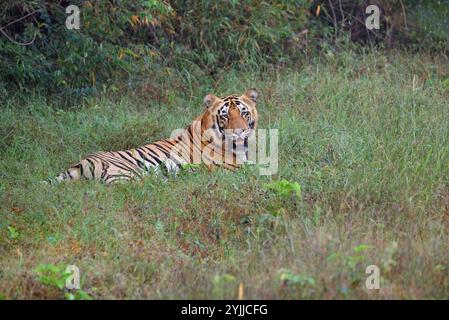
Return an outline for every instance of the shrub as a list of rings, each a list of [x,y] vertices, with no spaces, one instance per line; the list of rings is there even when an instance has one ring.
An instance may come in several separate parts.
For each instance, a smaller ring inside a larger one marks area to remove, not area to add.
[[[449,0],[433,2],[407,1],[405,6],[398,2],[387,0],[379,1],[382,11],[382,26],[380,31],[368,31],[364,25],[366,1],[349,1],[339,0],[310,2],[306,0],[282,1],[278,0],[210,1],[153,0],[65,1],[35,1],[16,0],[0,3],[0,93],[4,95],[17,89],[38,90],[70,97],[91,95],[100,89],[104,91],[117,91],[117,86],[135,89],[140,81],[147,81],[161,78],[166,67],[188,78],[195,77],[214,76],[223,70],[232,67],[257,67],[294,61],[318,49],[341,46],[341,39],[350,39],[354,41],[380,43],[392,46],[400,43],[419,49],[447,50],[448,41],[446,8]],[[79,5],[81,14],[81,30],[68,30],[65,26],[66,15],[65,8],[70,4]]]

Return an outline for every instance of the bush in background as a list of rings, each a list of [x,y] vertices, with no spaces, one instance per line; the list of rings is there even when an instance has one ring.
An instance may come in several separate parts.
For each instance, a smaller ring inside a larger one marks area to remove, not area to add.
[[[101,90],[115,91],[124,86],[135,88],[141,80],[150,78],[155,83],[167,76],[167,69],[184,76],[198,78],[210,76],[215,77],[221,70],[233,67],[260,67],[265,65],[296,62],[301,58],[319,54],[323,47],[339,50],[348,38],[356,43],[382,44],[389,47],[403,45],[414,49],[447,50],[447,8],[449,1],[378,1],[382,11],[382,28],[378,31],[367,31],[364,25],[364,10],[368,1],[348,1],[344,0],[316,1],[299,0],[293,1],[229,0],[225,1],[137,0],[84,1],[78,0],[57,2],[46,0],[35,1],[15,0],[0,4],[0,24],[2,33],[0,37],[0,93],[4,96],[17,90],[34,91],[72,97],[89,95]],[[81,30],[68,30],[65,26],[65,8],[70,4],[78,5],[81,10]]]

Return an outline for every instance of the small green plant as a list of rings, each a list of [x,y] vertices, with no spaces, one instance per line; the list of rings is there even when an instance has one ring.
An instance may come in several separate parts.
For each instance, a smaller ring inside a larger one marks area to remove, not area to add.
[[[364,244],[362,244],[353,248],[353,250],[354,254],[346,257],[346,263],[352,271],[353,270],[354,270],[358,264],[364,261],[365,261],[366,257],[365,258],[364,252],[368,250],[373,248],[373,246]]]
[[[354,253],[361,254],[361,253],[373,248],[374,248],[373,246],[365,244],[360,244],[362,245],[357,245],[357,246],[353,248]]]
[[[298,182],[291,182],[283,178],[282,180],[264,184],[262,188],[274,195],[271,197],[267,207],[268,212],[275,216],[280,216],[284,215],[287,211],[285,207],[287,205],[287,200],[301,199],[301,187]]]
[[[283,268],[278,271],[277,276],[279,282],[281,286],[280,288],[282,293],[287,294],[290,296],[293,295],[298,298],[302,298],[306,297],[314,291],[316,290],[316,280],[312,277],[305,274],[297,274],[288,269]]]
[[[38,275],[37,280],[42,284],[50,286],[55,287],[62,290],[64,287],[67,279],[71,274],[67,272],[60,266],[52,264],[39,264],[35,270]]]
[[[7,227],[7,228],[9,232],[9,237],[14,240],[18,238],[20,234],[19,233],[14,227],[10,226]]]
[[[181,174],[185,173],[189,173],[190,174],[196,171],[200,168],[200,164],[188,163],[181,165],[180,172]]]
[[[354,287],[358,286],[365,276],[364,272],[366,267],[370,263],[366,263],[367,258],[366,256],[366,252],[374,248],[372,245],[365,244],[361,244],[352,248],[351,252],[347,254],[343,254],[342,252],[334,252],[328,255],[327,259],[325,260],[329,263],[335,262],[335,264],[344,268],[341,268],[342,272],[347,278],[350,284],[350,288],[345,286],[342,286],[341,292],[345,297],[349,294],[349,290]]]
[[[311,286],[315,286],[316,282],[314,278],[306,275],[300,274],[296,274],[291,271],[287,269],[280,269],[278,273],[279,280],[284,284],[289,285]]]
[[[82,290],[75,290],[77,291],[69,292],[65,293],[65,296],[66,300],[92,300],[93,298],[86,292]]]
[[[182,169],[191,169],[191,168],[195,169],[200,167],[200,165],[198,164],[191,163],[187,163],[182,165]]]
[[[265,184],[264,187],[266,190],[270,190],[272,191],[277,195],[282,198],[287,198],[291,196],[292,194],[295,195],[299,200],[301,196],[301,187],[298,182],[291,182],[285,179],[284,179],[270,183]]]
[[[62,265],[46,264],[39,264],[35,270],[37,274],[37,280],[42,284],[62,290],[65,288],[66,281],[71,274],[70,272],[66,272],[64,267]],[[64,297],[68,300],[92,300],[92,297],[86,292],[82,290],[78,289],[73,291],[67,292],[64,293]]]
[[[361,244],[354,247],[352,250],[354,254],[345,256],[338,252],[334,252],[330,254],[327,258],[327,262],[336,261],[334,260],[341,259],[338,261],[341,261],[352,270],[355,270],[356,266],[360,263],[364,261],[365,261],[366,257],[365,258],[364,252],[368,250],[373,248],[373,246],[365,244]]]

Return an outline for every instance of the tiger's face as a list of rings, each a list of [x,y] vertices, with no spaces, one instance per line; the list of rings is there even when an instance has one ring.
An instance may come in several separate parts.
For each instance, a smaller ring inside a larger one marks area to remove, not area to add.
[[[250,89],[241,95],[231,95],[223,98],[219,98],[212,94],[205,95],[204,102],[206,110],[202,118],[203,125],[203,129],[211,129],[215,131],[217,135],[223,138],[239,142],[245,141],[252,133],[256,129],[258,117],[256,106],[258,96],[258,92],[254,89]]]

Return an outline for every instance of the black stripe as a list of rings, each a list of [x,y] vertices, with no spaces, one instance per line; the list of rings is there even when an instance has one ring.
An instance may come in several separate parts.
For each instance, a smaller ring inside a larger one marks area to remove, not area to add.
[[[141,148],[137,149],[136,150],[142,158],[143,159],[148,162],[154,166],[157,164],[155,163],[151,160],[147,158],[145,154],[141,151],[139,149]]]
[[[174,148],[177,144],[174,143],[168,140],[162,140],[165,142],[173,146]]]
[[[108,158],[105,160],[110,163],[121,169],[129,172],[130,171],[135,173],[138,174],[138,173],[139,172],[135,171],[135,167],[132,167],[126,164],[127,163],[120,162],[120,158],[114,157],[110,155],[106,156],[107,155],[103,155],[101,156]],[[114,155],[116,154],[118,153],[114,153]]]
[[[178,168],[179,166],[180,168],[181,164],[178,160],[174,159],[170,156],[169,152],[171,152],[171,150],[170,150],[167,152],[166,152],[164,147],[159,145],[158,143],[154,143],[155,146],[157,147],[165,154],[166,158],[171,160],[175,163]]]
[[[117,162],[118,158],[117,160],[109,160],[109,162],[119,168],[128,172],[133,172],[137,174],[139,173],[134,169],[135,168],[129,167],[124,163],[120,162]]]
[[[157,165],[160,165],[162,162],[159,157],[159,155],[157,155],[154,151],[147,147],[142,147],[148,150],[148,151],[153,158],[157,163]]]
[[[167,156],[171,150],[164,146],[159,144],[161,142],[158,142],[154,143],[154,145],[164,152]]]
[[[121,158],[130,163],[133,165],[137,164],[136,163],[129,159],[120,152],[122,151],[118,151],[115,153],[121,157]],[[130,155],[126,152],[124,152],[128,155]],[[131,154],[130,156],[132,157]]]
[[[131,157],[141,169],[146,169],[144,162],[143,162],[139,159],[138,159],[133,155],[132,155],[130,151],[124,151],[127,155]],[[135,165],[134,162],[133,165]]]
[[[95,166],[94,162],[90,159],[87,158],[86,161],[88,161],[90,165],[89,164],[89,169],[91,173],[93,179],[95,179],[95,172],[94,170]]]

